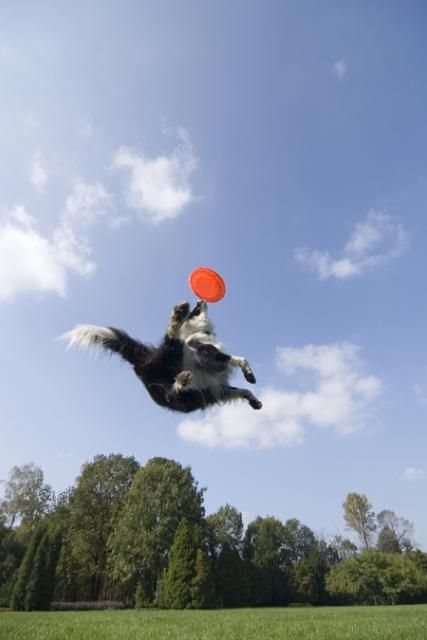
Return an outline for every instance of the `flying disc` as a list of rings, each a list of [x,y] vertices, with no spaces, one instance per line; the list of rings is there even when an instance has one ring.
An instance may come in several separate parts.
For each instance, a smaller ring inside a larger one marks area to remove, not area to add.
[[[197,297],[205,301],[213,303],[217,302],[223,298],[226,292],[226,287],[224,281],[220,275],[212,269],[205,267],[200,267],[192,271],[189,277],[189,285]]]

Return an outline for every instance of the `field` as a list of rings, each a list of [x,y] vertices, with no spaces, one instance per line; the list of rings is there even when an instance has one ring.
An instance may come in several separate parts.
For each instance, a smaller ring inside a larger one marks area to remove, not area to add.
[[[261,638],[272,640],[427,640],[427,604],[417,606],[317,608],[288,609],[284,608],[270,609],[249,609],[213,611],[165,611],[147,610],[76,612],[40,612],[28,613],[0,612],[0,640],[204,640],[257,640]]]

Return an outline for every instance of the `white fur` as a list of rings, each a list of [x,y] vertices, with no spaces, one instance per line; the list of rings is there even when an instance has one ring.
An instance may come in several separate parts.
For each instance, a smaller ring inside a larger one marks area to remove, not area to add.
[[[97,340],[110,339],[115,339],[115,334],[111,329],[94,325],[88,325],[80,324],[59,337],[67,342],[67,350],[73,347],[84,348],[88,348],[94,346],[101,346]]]

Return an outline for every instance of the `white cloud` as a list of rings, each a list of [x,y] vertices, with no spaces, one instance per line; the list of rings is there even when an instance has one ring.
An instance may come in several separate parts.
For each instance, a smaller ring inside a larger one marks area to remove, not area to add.
[[[333,277],[340,279],[346,279],[350,277],[363,274],[367,269],[381,266],[390,260],[403,254],[409,245],[409,236],[400,223],[394,218],[384,213],[371,210],[365,219],[356,224],[349,240],[346,244],[338,257],[333,258],[328,251],[311,251],[305,247],[295,250],[295,259],[301,264],[316,272],[321,280]]]
[[[243,404],[228,405],[214,409],[207,415],[199,419],[186,419],[178,425],[178,434],[185,439],[207,447],[244,448],[288,447],[302,444],[310,427],[333,428],[338,434],[345,434],[361,429],[364,425],[372,402],[382,389],[379,378],[364,373],[363,366],[358,354],[358,346],[345,342],[322,346],[308,345],[302,348],[278,348],[277,353],[277,364],[280,371],[287,376],[302,373],[309,390],[293,391],[270,388],[263,389],[259,395],[264,407],[259,411],[253,411]]]
[[[37,153],[33,160],[30,173],[30,180],[35,189],[39,194],[43,193],[48,179],[47,171],[42,161],[41,154]]]
[[[40,234],[33,226],[22,224],[17,221],[9,220],[0,226],[0,300],[10,299],[19,294],[31,292],[54,292],[64,296],[65,288],[65,270],[64,266],[57,256],[54,244]]]
[[[343,58],[339,60],[337,60],[334,64],[334,71],[337,76],[341,79],[346,75],[347,71],[347,64],[346,60]]]
[[[424,479],[426,475],[425,471],[423,469],[419,469],[412,467],[408,467],[410,468],[405,469],[401,476],[400,477],[401,480],[408,481],[419,481]]]
[[[111,194],[107,192],[101,183],[88,184],[78,178],[74,183],[72,193],[66,198],[65,210],[63,218],[75,225],[84,226],[88,226],[94,223],[110,209],[112,204],[112,198]]]
[[[127,170],[130,174],[127,186],[126,199],[129,206],[138,211],[141,217],[148,222],[157,223],[177,217],[195,198],[189,180],[197,164],[188,135],[184,130],[179,130],[180,144],[170,153],[152,158],[148,158],[125,147],[120,148],[116,153],[113,162],[115,168]]]
[[[37,220],[28,214],[24,207],[20,206],[4,210],[0,218],[0,300],[9,300],[20,294],[31,293],[55,293],[64,297],[69,272],[74,272],[82,276],[89,276],[96,269],[96,264],[90,259],[91,249],[89,241],[85,234],[90,226],[96,222],[111,205],[111,197],[100,184],[90,185],[78,180],[74,185],[72,193],[67,199],[58,224],[49,235],[42,234],[38,227]]]

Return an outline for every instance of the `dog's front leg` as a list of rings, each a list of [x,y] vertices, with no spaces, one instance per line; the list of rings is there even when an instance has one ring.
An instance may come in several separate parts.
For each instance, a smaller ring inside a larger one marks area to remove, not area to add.
[[[242,389],[234,387],[228,386],[224,386],[222,390],[224,401],[231,401],[241,399],[247,401],[253,409],[258,410],[262,408],[262,402],[256,398],[252,392],[246,389]]]
[[[176,337],[178,332],[180,328],[187,318],[189,314],[190,310],[190,306],[188,302],[182,302],[174,307],[172,311],[170,320],[167,329],[166,334],[168,338],[172,339]]]
[[[231,356],[229,363],[231,366],[238,367],[241,369],[246,380],[252,384],[256,384],[256,379],[254,374],[248,362],[245,358],[237,356]]]

